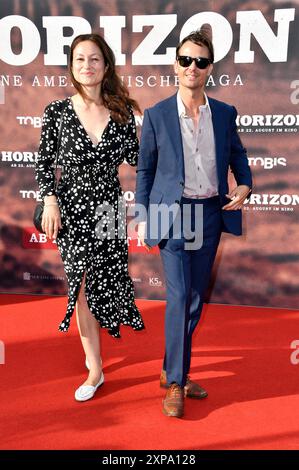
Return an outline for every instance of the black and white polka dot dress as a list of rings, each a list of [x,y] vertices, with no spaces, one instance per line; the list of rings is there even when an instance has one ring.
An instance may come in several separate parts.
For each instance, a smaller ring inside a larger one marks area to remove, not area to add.
[[[130,109],[130,121],[126,124],[119,124],[110,117],[98,145],[94,145],[81,123],[73,107],[71,98],[51,102],[45,109],[39,150],[36,166],[36,177],[42,197],[54,194],[54,165],[60,119],[63,110],[63,122],[61,138],[59,162],[63,168],[56,193],[61,214],[62,228],[58,233],[57,242],[63,262],[68,284],[68,304],[65,317],[59,327],[60,332],[68,330],[84,274],[86,275],[85,292],[89,308],[101,327],[106,328],[113,337],[120,337],[120,324],[129,325],[135,330],[142,330],[144,326],[141,316],[135,304],[133,283],[128,273],[128,258],[124,204],[118,176],[118,167],[125,159],[131,165],[137,165],[138,145],[134,115]]]

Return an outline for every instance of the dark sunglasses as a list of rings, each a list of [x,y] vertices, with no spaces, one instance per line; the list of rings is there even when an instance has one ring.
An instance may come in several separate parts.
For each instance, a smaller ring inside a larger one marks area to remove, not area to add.
[[[193,63],[191,62],[195,61],[196,67],[200,69],[206,69],[211,62],[211,60],[207,58],[199,57],[195,57],[195,58],[188,56],[179,56],[178,55],[177,60],[182,67],[188,67]]]

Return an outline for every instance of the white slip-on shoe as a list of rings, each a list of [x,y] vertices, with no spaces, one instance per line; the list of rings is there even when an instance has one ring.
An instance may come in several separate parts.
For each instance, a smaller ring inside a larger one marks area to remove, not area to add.
[[[75,392],[75,400],[80,401],[86,401],[92,398],[97,390],[104,382],[104,375],[102,371],[101,376],[99,382],[95,386],[89,385],[81,385]]]

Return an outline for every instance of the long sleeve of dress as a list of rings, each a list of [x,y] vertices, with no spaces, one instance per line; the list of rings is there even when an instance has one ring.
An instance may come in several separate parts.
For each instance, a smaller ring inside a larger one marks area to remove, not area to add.
[[[55,194],[54,188],[55,184],[55,171],[53,166],[56,156],[59,121],[60,116],[56,116],[52,102],[45,109],[42,122],[42,128],[39,148],[38,155],[35,167],[36,180],[38,184],[41,198]]]
[[[134,115],[132,109],[130,109],[130,118],[127,125],[127,129],[125,141],[124,156],[125,160],[132,166],[136,166],[137,165],[139,150],[139,142],[137,137],[136,124]]]

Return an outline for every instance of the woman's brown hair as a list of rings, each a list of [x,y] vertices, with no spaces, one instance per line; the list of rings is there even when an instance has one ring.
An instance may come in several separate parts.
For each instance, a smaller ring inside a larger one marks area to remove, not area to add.
[[[127,123],[130,117],[130,113],[128,107],[132,107],[136,110],[141,113],[139,105],[134,99],[130,98],[127,88],[122,82],[115,69],[115,56],[112,50],[104,39],[100,35],[91,33],[92,34],[83,34],[76,37],[73,41],[71,45],[69,63],[69,70],[72,83],[81,96],[85,99],[89,99],[80,83],[75,78],[72,71],[74,49],[80,42],[88,40],[94,42],[102,52],[105,65],[107,66],[101,85],[101,96],[105,107],[110,110],[112,118],[116,121],[123,124]]]

